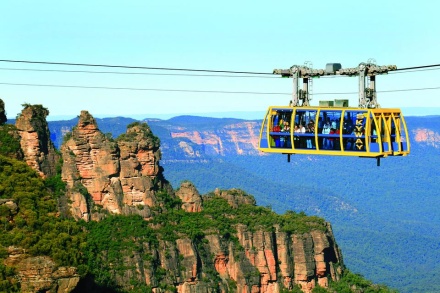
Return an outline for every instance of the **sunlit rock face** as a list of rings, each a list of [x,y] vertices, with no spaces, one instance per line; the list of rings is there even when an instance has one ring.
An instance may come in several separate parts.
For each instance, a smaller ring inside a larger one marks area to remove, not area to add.
[[[24,105],[24,108],[16,120],[16,127],[21,138],[20,142],[26,163],[36,171],[43,177],[48,177],[56,175],[56,166],[59,160],[59,157],[51,140],[48,126],[46,118],[49,113],[49,111],[40,105]]]
[[[138,123],[128,126],[127,132],[115,140],[111,137],[102,133],[99,129],[95,119],[86,111],[82,111],[77,125],[66,138],[61,148],[62,157],[64,162],[62,172],[62,178],[68,185],[68,197],[71,203],[70,211],[74,218],[88,220],[99,220],[103,215],[102,210],[115,214],[138,214],[145,218],[151,217],[150,207],[156,205],[155,192],[163,188],[171,191],[171,186],[163,179],[162,170],[159,164],[160,157],[159,140],[151,132],[147,125]]]
[[[344,267],[340,251],[335,242],[330,224],[325,223],[317,229],[304,233],[293,234],[281,231],[277,224],[272,229],[252,228],[244,224],[236,224],[234,235],[227,236],[214,232],[216,227],[211,227],[209,232],[201,239],[190,239],[186,236],[176,234],[176,240],[168,240],[158,239],[158,246],[145,245],[140,253],[139,249],[131,251],[128,247],[125,254],[131,256],[124,258],[123,266],[129,268],[125,274],[117,274],[117,282],[128,291],[133,290],[130,286],[130,277],[155,289],[160,290],[160,284],[167,284],[182,293],[201,292],[240,292],[273,293],[299,286],[303,292],[311,292],[318,284],[326,289],[330,280],[335,281],[339,280]],[[253,197],[232,189],[212,193],[207,197],[219,197],[227,199],[232,208],[245,208],[245,205],[252,205]],[[194,187],[187,182],[178,189],[184,189],[183,194],[194,194]],[[186,213],[195,212],[190,209]],[[239,207],[235,204],[240,201]],[[157,280],[160,275],[161,281]]]
[[[209,129],[201,130],[188,129],[184,127],[170,126],[169,129],[171,138],[177,140],[182,158],[175,158],[175,160],[184,160],[202,158],[207,155],[212,156],[243,155],[264,155],[258,150],[259,132],[259,122],[245,121],[224,125],[214,131]],[[164,152],[167,151],[167,146],[164,146]]]
[[[7,256],[4,261],[4,265],[14,267],[17,273],[17,279],[19,280],[21,292],[44,292],[65,293],[72,292],[76,287],[80,279],[80,277],[75,267],[63,267],[57,266],[53,260],[46,256],[31,256],[27,255],[25,250],[20,248],[11,246],[7,250]]]
[[[182,209],[188,212],[198,212],[202,211],[202,198],[201,196],[195,187],[191,182],[182,182],[180,187],[176,192],[176,196],[177,196],[181,199],[182,203]]]
[[[440,132],[437,130],[430,129],[426,128],[418,128],[414,130],[413,129],[413,134],[415,142],[425,144],[436,148],[440,148]]]

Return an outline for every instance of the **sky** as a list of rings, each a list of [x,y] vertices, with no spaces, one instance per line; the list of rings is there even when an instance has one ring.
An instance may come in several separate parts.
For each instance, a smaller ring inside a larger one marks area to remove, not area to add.
[[[396,65],[401,68],[438,64],[440,18],[437,14],[440,9],[438,1],[367,1],[238,1],[133,1],[38,1],[6,0],[0,2],[0,60],[111,65],[270,73],[266,75],[216,74],[201,72],[134,69],[0,62],[0,98],[5,102],[8,119],[15,118],[24,103],[40,104],[49,109],[49,119],[76,117],[82,110],[86,110],[96,117],[110,117],[119,116],[139,118],[154,117],[162,118],[186,114],[249,118],[246,113],[260,115],[271,105],[287,105],[291,98],[292,80],[270,75],[275,68],[284,69],[307,62],[317,69],[323,69],[327,63],[341,63],[343,68],[356,67],[359,63],[373,60],[379,65]],[[382,107],[402,108],[405,115],[440,114],[440,66],[432,70],[402,71],[377,77],[378,100]],[[337,77],[313,79],[313,105],[318,105],[320,100],[349,99],[351,107],[357,105],[358,78]],[[430,90],[394,91],[394,90],[437,88]]]

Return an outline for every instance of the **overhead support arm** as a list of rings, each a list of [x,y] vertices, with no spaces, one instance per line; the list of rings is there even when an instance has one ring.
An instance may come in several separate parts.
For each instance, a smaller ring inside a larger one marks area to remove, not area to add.
[[[288,69],[274,69],[273,74],[277,74],[283,77],[292,78],[293,82],[292,100],[290,105],[296,107],[310,105],[310,78],[331,75],[336,75],[359,76],[359,108],[379,108],[380,106],[377,101],[376,84],[376,75],[386,74],[390,71],[396,70],[398,66],[392,65],[382,66],[378,66],[372,63],[360,63],[359,66],[352,68],[341,68],[340,63],[328,63],[325,70],[323,69],[314,69],[304,66],[293,65]],[[302,78],[303,86],[301,90],[299,87],[299,79]]]

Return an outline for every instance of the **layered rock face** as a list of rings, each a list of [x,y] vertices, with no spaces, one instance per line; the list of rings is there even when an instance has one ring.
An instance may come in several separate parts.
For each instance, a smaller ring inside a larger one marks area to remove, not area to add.
[[[3,263],[8,266],[15,267],[17,272],[17,277],[21,285],[20,292],[54,292],[58,293],[71,292],[77,285],[80,279],[75,267],[60,267],[56,266],[55,262],[48,257],[42,256],[31,257],[27,255],[23,249],[13,247],[9,247],[8,252],[8,256]]]
[[[139,214],[145,218],[151,217],[150,207],[156,204],[155,192],[160,189],[165,189],[171,191],[171,186],[163,179],[162,170],[159,164],[160,155],[159,146],[159,141],[151,132],[147,125],[138,123],[128,126],[127,133],[119,137],[116,141],[105,135],[98,129],[95,119],[86,111],[82,111],[78,123],[61,147],[63,161],[62,178],[67,184],[68,190],[67,197],[71,202],[71,213],[76,219],[93,220],[99,220],[103,215],[102,210],[115,214]]]
[[[181,208],[187,212],[198,212],[202,211],[202,198],[201,196],[195,187],[191,182],[182,182],[180,187],[176,192],[176,196],[177,196],[181,199],[182,203],[182,204]]]
[[[146,260],[139,252],[130,251],[125,254],[133,256],[129,258],[124,258],[123,267],[135,268],[118,277],[118,284],[129,290],[130,277],[134,276],[138,281],[154,288],[159,287],[159,282],[173,285],[180,293],[203,292],[258,292],[272,293],[279,292],[284,288],[291,289],[295,286],[299,286],[303,292],[311,292],[318,284],[323,287],[327,287],[330,280],[339,281],[344,266],[340,250],[337,246],[330,225],[325,226],[307,233],[293,234],[281,231],[280,227],[275,225],[273,230],[269,231],[265,229],[252,229],[243,224],[238,224],[235,228],[237,232],[235,236],[238,240],[234,241],[217,233],[207,233],[201,241],[196,241],[186,238],[180,238],[175,241],[167,241],[159,239],[159,245],[155,247],[144,247],[144,253],[152,256]],[[254,200],[252,196],[245,196],[236,190],[229,191],[217,191],[211,196],[225,198],[232,207],[241,208]],[[183,183],[180,189],[192,188],[188,184]],[[162,275],[160,282],[158,278],[160,270]]]
[[[23,110],[16,120],[16,127],[21,138],[21,148],[24,154],[24,158],[27,164],[39,173],[41,177],[54,176],[56,173],[56,165],[58,162],[60,157],[57,153],[51,140],[46,118],[49,113],[49,111],[40,105],[25,105]]]
[[[205,158],[203,157],[208,156],[245,155],[263,155],[258,150],[259,128],[259,122],[244,121],[246,122],[234,123],[223,126],[215,131],[208,129],[199,131],[182,127],[176,127],[168,126],[171,138],[177,141],[178,146],[182,154],[182,158],[176,158],[176,160]],[[163,145],[163,151],[167,152],[168,145]]]

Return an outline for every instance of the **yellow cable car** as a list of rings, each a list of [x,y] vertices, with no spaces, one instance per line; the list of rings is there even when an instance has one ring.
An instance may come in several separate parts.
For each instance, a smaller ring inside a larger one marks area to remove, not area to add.
[[[291,106],[270,106],[262,123],[259,141],[259,148],[262,152],[287,154],[290,162],[290,154],[296,154],[367,157],[376,158],[378,167],[380,163],[380,158],[391,156],[407,156],[410,151],[410,145],[407,127],[400,109],[380,108],[377,103],[375,92],[375,86],[366,91],[362,90],[360,97],[360,108],[348,107],[348,100],[322,101],[319,107],[308,106],[308,86],[310,82],[308,78],[302,82],[307,84],[302,91],[298,91],[294,95]],[[342,72],[339,65],[336,69]],[[304,102],[298,106],[300,100]]]

